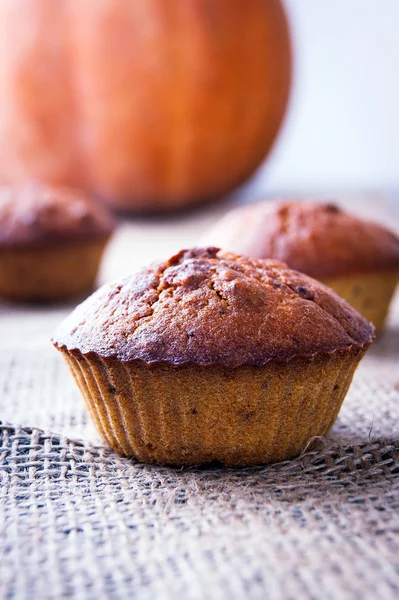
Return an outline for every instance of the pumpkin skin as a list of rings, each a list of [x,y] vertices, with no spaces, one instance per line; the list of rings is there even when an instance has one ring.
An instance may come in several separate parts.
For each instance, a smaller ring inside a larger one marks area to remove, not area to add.
[[[81,187],[104,198],[119,209],[168,209],[186,206],[219,197],[246,179],[264,159],[276,136],[286,108],[291,80],[291,51],[285,14],[280,0],[44,0],[0,0],[0,182],[13,183],[34,179],[56,184]]]

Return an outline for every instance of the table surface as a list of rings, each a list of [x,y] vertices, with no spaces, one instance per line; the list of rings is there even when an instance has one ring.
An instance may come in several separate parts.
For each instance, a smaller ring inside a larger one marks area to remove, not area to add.
[[[212,598],[284,598],[398,598],[399,590],[399,297],[392,310],[388,327],[360,365],[337,422],[328,438],[315,440],[306,453],[294,461],[246,469],[175,469],[142,465],[114,454],[99,441],[69,372],[49,342],[52,331],[72,306],[36,307],[0,305],[0,561],[0,598],[161,598],[207,599]],[[169,219],[134,219],[122,222],[106,254],[100,277],[101,282],[124,275],[151,261],[198,243],[205,228],[229,208],[225,203]],[[397,228],[395,209],[388,197],[342,198],[342,204]]]

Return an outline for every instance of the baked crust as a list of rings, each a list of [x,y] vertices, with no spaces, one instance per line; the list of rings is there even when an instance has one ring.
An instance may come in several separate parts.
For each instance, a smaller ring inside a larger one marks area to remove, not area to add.
[[[376,223],[361,219],[342,210],[334,204],[311,203],[295,201],[291,202],[269,201],[238,208],[228,213],[206,234],[203,240],[205,244],[214,244],[227,250],[261,258],[273,258],[284,261],[292,268],[303,272],[315,278],[323,278],[377,270],[399,270],[399,239],[395,234]]]
[[[58,348],[87,355],[94,353],[103,358],[114,358],[129,363],[137,361],[151,365],[163,363],[176,366],[187,364],[233,368],[244,366],[262,366],[271,361],[288,361],[296,357],[311,357],[339,353],[345,354],[363,352],[374,339],[374,327],[327,287],[275,260],[259,260],[231,254],[221,254],[216,247],[183,250],[165,262],[153,265],[134,275],[104,286],[79,306],[64,322],[54,336],[53,341]]]
[[[25,247],[53,245],[62,242],[86,240],[107,239],[114,229],[114,221],[110,212],[81,191],[66,188],[35,184],[30,184],[23,186],[14,186],[0,188],[0,247]]]

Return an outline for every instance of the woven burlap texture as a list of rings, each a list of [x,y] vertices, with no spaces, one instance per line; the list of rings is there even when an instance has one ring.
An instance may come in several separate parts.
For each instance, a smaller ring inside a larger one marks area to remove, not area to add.
[[[326,440],[315,440],[304,455],[293,461],[259,468],[222,470],[217,468],[181,470],[142,465],[112,453],[97,438],[75,385],[61,357],[48,342],[50,334],[69,309],[28,309],[3,307],[0,311],[0,419],[0,598],[53,600],[63,597],[97,599],[285,599],[384,599],[399,598],[399,306],[397,302],[388,329],[362,362],[332,433]]]

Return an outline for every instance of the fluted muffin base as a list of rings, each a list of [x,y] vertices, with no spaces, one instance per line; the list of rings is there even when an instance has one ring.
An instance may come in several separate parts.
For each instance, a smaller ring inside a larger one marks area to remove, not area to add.
[[[71,242],[60,242],[34,247],[20,247],[0,248],[0,296],[9,299],[19,301],[57,301],[87,293],[93,290],[103,252],[108,238]]]
[[[195,465],[217,461],[227,466],[261,464],[287,459],[299,454],[313,436],[324,436],[333,425],[363,352],[353,351],[309,359],[294,359],[285,363],[270,363],[262,367],[242,367],[231,370],[217,367],[181,366],[149,366],[138,363],[124,363],[115,359],[104,359],[93,353],[85,356],[77,350],[70,351],[63,349],[74,376],[83,394],[92,417],[105,442],[118,452],[127,456],[133,456],[143,462],[176,465]]]
[[[392,271],[381,271],[343,277],[339,277],[320,280],[326,285],[333,289],[337,294],[348,302],[354,308],[368,320],[374,324],[377,333],[381,332],[385,324],[389,309],[399,278],[399,272],[390,270]]]

